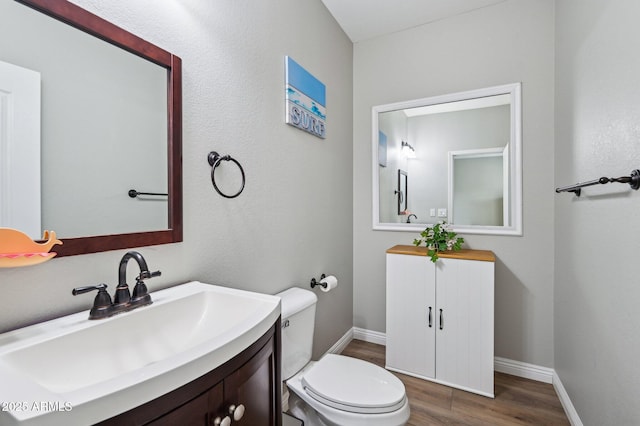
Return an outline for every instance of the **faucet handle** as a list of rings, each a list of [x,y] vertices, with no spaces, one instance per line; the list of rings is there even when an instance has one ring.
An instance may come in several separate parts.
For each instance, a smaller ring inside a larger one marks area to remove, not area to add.
[[[147,305],[152,303],[152,300],[147,288],[143,280],[159,276],[161,275],[161,271],[148,272],[150,271],[144,269],[136,278],[136,284],[133,290],[133,293],[131,297],[131,304],[137,306]]]
[[[102,283],[103,284],[96,285],[79,287],[75,288],[71,291],[74,296],[81,294],[86,293],[90,291],[97,290],[99,291],[104,290],[108,287],[106,284]]]
[[[102,284],[91,286],[77,287],[72,290],[73,296],[77,295],[89,292],[89,291],[98,290],[98,292],[94,300],[94,304],[90,311],[89,319],[101,319],[110,316],[113,310],[112,301],[110,296],[106,290],[108,286],[103,283]]]
[[[143,271],[141,271],[137,278],[136,276],[136,281],[141,281],[145,279],[148,279],[159,276],[161,275],[161,271],[157,270],[159,271],[150,272],[147,270]]]

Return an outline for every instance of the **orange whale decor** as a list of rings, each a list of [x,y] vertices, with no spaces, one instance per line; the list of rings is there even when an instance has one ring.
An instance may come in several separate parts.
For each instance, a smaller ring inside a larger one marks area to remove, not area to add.
[[[63,244],[60,240],[56,239],[55,231],[44,231],[43,236],[44,243],[36,243],[27,235],[20,231],[10,228],[0,228],[0,268],[16,267],[34,265],[47,261],[56,256],[56,252],[50,252],[51,248],[57,244]]]

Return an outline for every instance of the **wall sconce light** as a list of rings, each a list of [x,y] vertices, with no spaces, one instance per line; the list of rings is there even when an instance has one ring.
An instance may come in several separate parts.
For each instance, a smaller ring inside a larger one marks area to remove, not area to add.
[[[401,145],[401,151],[406,158],[414,158],[416,157],[415,150],[410,144],[402,140]]]

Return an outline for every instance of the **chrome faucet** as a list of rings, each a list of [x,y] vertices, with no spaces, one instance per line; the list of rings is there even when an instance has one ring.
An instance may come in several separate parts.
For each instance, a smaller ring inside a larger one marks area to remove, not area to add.
[[[120,262],[119,268],[118,285],[115,292],[113,302],[106,290],[107,285],[103,284],[74,288],[72,291],[73,296],[94,290],[98,290],[93,306],[90,312],[89,319],[100,319],[108,317],[118,313],[128,311],[152,303],[151,297],[143,280],[162,275],[160,271],[150,272],[145,259],[141,254],[135,251],[130,251],[125,254]],[[140,269],[140,273],[136,278],[136,284],[131,295],[126,279],[127,266],[128,261],[133,258],[138,264]]]

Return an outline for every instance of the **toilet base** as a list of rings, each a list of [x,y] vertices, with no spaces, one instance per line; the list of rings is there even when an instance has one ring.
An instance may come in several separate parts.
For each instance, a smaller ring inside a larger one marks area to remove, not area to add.
[[[312,407],[307,404],[294,393],[291,393],[289,400],[289,409],[287,412],[293,416],[303,421],[304,426],[334,426],[333,424],[325,422]]]

